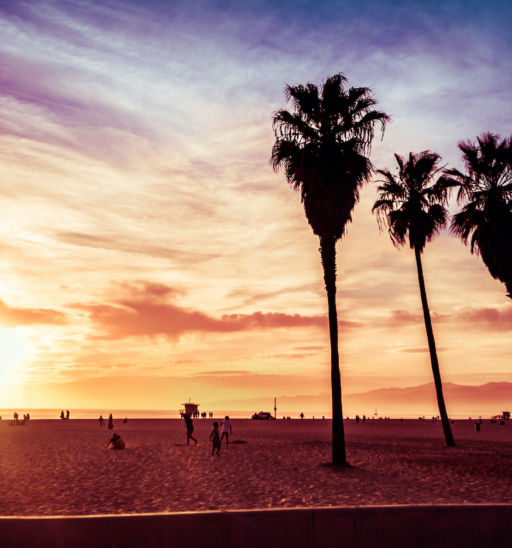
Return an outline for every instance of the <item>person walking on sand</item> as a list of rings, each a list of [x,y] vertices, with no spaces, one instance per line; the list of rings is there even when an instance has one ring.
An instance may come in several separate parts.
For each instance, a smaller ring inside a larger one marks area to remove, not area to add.
[[[109,414],[108,425],[108,427],[110,430],[113,429],[113,418],[112,414]]]
[[[213,427],[210,433],[210,440],[212,444],[212,455],[211,453],[212,457],[216,451],[217,456],[220,456],[221,440],[218,427],[218,422],[214,421],[216,422],[213,422]]]
[[[223,424],[222,432],[221,437],[221,442],[225,437],[226,441],[226,447],[228,447],[229,443],[229,437],[230,433],[232,436],[232,426],[230,421],[229,416],[225,416],[225,420]]]
[[[188,413],[183,413],[183,417],[185,421],[185,425],[187,430],[187,444],[188,446],[191,438],[195,443],[196,446],[197,444],[197,439],[192,436],[194,428],[192,419]]]

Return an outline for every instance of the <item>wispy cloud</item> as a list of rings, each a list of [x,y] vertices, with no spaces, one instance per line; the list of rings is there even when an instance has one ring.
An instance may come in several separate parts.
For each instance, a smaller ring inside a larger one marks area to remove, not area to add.
[[[35,325],[45,324],[54,325],[59,325],[67,323],[68,318],[63,312],[56,310],[41,308],[20,308],[12,307],[0,300],[0,325],[6,326]]]
[[[74,307],[87,312],[91,320],[98,330],[100,338],[115,339],[130,337],[163,335],[172,339],[176,339],[189,332],[218,333],[226,333],[253,330],[304,327],[326,327],[326,318],[322,316],[305,316],[298,314],[291,314],[257,311],[250,314],[225,314],[218,319],[198,310],[185,308],[167,300],[176,293],[174,289],[160,284],[143,283],[137,286],[123,286],[122,290],[127,290],[128,296],[121,296],[111,305],[102,304],[74,305]]]

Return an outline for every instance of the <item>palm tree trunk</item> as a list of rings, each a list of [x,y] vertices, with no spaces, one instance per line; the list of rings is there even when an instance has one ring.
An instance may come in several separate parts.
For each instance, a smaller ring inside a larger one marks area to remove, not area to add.
[[[436,349],[434,336],[426,293],[421,258],[421,251],[415,247],[415,253],[423,312],[427,336],[433,374],[439,410],[447,446],[455,446],[455,445],[445,405],[442,387],[442,383]]]
[[[331,379],[332,401],[332,456],[333,464],[347,467],[342,408],[340,371],[339,365],[338,342],[338,329],[336,303],[336,238],[323,238],[320,238],[320,247],[321,259],[324,271],[324,278],[328,301],[329,323],[331,354]]]

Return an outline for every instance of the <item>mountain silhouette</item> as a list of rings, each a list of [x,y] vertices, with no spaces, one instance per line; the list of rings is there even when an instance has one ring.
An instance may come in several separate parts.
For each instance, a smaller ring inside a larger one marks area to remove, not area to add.
[[[438,416],[434,382],[421,385],[401,388],[382,388],[360,393],[344,394],[345,416],[353,416],[357,414],[372,414],[377,408],[379,416]],[[451,417],[483,416],[487,417],[512,409],[512,382],[492,382],[481,385],[464,385],[447,382],[443,385],[448,411]],[[281,415],[302,411],[319,416],[329,413],[330,394],[326,393],[311,395],[277,396],[278,409],[282,410]],[[232,409],[252,407],[260,409],[270,408],[270,397],[241,400],[222,401],[222,405]]]

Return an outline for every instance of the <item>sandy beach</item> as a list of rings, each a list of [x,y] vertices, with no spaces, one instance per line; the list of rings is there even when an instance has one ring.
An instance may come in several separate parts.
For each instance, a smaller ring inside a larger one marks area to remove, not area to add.
[[[458,447],[449,449],[445,447],[440,423],[414,420],[376,420],[358,424],[353,420],[345,422],[349,461],[355,468],[340,471],[324,465],[330,461],[330,420],[253,421],[233,419],[233,442],[226,451],[223,445],[220,457],[211,457],[208,437],[212,420],[195,420],[195,433],[200,445],[185,446],[185,425],[178,419],[116,421],[114,430],[126,440],[127,448],[121,451],[105,450],[105,444],[113,433],[93,420],[33,420],[25,426],[12,427],[6,419],[0,421],[0,515],[64,515],[298,507],[345,505],[460,503],[512,503],[512,423],[502,426],[485,421],[480,432],[475,432],[473,421],[456,421],[452,426]]]

